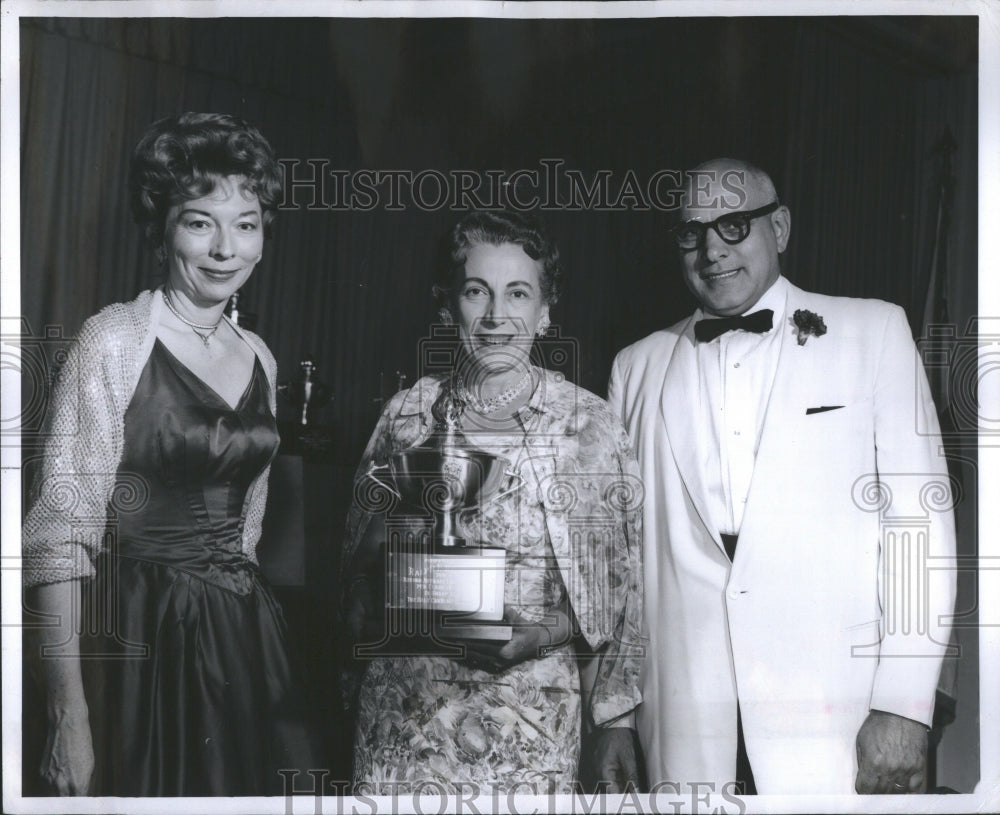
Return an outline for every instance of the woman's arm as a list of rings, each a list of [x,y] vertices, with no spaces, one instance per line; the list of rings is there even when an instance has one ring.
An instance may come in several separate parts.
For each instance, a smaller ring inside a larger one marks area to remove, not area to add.
[[[74,580],[36,586],[32,591],[32,608],[51,622],[27,639],[35,645],[27,655],[45,692],[49,726],[39,774],[61,795],[87,795],[94,766],[94,756],[89,720],[89,711],[84,692],[79,655],[77,624],[80,615],[79,586]]]
[[[637,787],[640,779],[636,746],[635,723],[635,712],[630,711],[622,717],[597,726],[589,714],[591,707],[591,697],[597,680],[600,655],[587,655],[579,654],[578,658],[581,686],[582,705],[584,712],[580,780],[586,789],[611,793],[624,793],[629,785]]]
[[[604,627],[593,630],[591,637],[579,639],[579,661],[583,707],[584,737],[581,754],[581,782],[612,792],[625,792],[627,785],[637,785],[640,780],[634,708],[642,700],[638,690],[638,676],[643,650],[641,640],[641,513],[643,489],[624,429],[610,412],[599,408],[591,415],[593,443],[587,446],[584,473],[600,474],[580,493],[585,515],[606,520],[606,534],[592,536],[596,547],[578,549],[578,561],[589,578],[576,583],[593,589],[577,598],[588,621],[604,621]]]
[[[243,552],[256,562],[256,548],[262,534],[263,522],[267,505],[271,464],[267,465],[252,482],[245,499],[245,518],[243,534]],[[276,362],[270,350],[261,338],[252,332],[234,325],[236,332],[250,345],[264,370],[268,385],[268,403],[273,416],[278,417],[276,394],[277,390],[277,369]]]
[[[116,304],[86,321],[62,365],[47,406],[45,444],[22,531],[23,578],[30,607],[47,618],[48,625],[33,632],[26,640],[31,645],[26,656],[45,694],[49,729],[39,771],[60,795],[86,795],[94,767],[94,754],[81,673],[77,627],[81,615],[79,580],[94,575],[94,558],[103,547],[107,506],[112,500],[123,442],[123,417],[133,384],[132,375],[142,337],[127,305]]]
[[[403,446],[409,446],[412,429],[408,426],[401,427],[397,417],[409,391],[400,391],[388,403],[379,419],[363,454],[354,478],[354,498],[348,514],[345,539],[341,551],[340,582],[342,615],[353,640],[369,639],[379,624],[377,586],[373,584],[373,575],[380,574],[375,567],[386,538],[385,517],[395,503],[393,494],[386,484],[384,466],[388,457],[398,444],[397,435],[402,431],[404,435]]]
[[[103,313],[87,320],[60,368],[47,404],[43,455],[32,464],[37,468],[22,529],[23,580],[26,587],[69,581],[94,576],[94,559],[104,546],[106,512],[113,495],[124,443],[124,414],[131,395],[133,362],[131,346],[142,339],[121,327],[121,318]]]
[[[600,655],[581,655],[578,658],[583,709],[589,711],[592,694],[597,680]],[[635,728],[635,716],[634,710],[619,718],[596,726],[588,715],[584,717],[584,731],[589,732],[609,728]]]

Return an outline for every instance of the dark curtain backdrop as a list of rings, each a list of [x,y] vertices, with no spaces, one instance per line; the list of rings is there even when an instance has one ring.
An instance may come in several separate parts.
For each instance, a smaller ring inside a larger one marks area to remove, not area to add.
[[[713,156],[745,157],[769,170],[792,213],[792,239],[784,260],[787,277],[805,288],[835,294],[880,298],[902,304],[919,336],[930,274],[938,190],[934,146],[947,131],[954,137],[954,197],[945,276],[949,315],[961,334],[977,306],[977,18],[835,18],[605,19],[601,20],[209,19],[24,19],[21,36],[21,311],[35,336],[51,325],[71,337],[90,313],[160,283],[160,273],[127,212],[126,171],[130,151],[150,121],[186,110],[219,110],[241,115],[261,128],[282,158],[299,161],[299,178],[311,172],[307,159],[328,160],[329,168],[496,171],[541,170],[540,160],[557,158],[589,179],[608,171],[613,196],[630,170],[642,183],[660,169],[682,169]],[[383,401],[395,391],[399,372],[410,383],[421,371],[420,346],[436,311],[430,292],[437,242],[459,215],[445,207],[338,211],[307,207],[312,193],[302,187],[278,219],[260,265],[241,296],[241,310],[256,314],[256,329],[276,354],[280,381],[296,377],[301,356],[311,353],[335,399],[321,417],[334,437],[344,490]],[[614,211],[593,207],[546,214],[567,265],[567,292],[553,311],[571,378],[602,396],[615,351],[692,310],[666,235],[673,214],[655,210]],[[971,721],[941,766],[956,788],[969,789],[979,774],[968,747],[976,739],[975,661],[969,661],[960,713]],[[974,553],[974,503],[965,502],[959,539]],[[333,515],[350,495],[330,498]],[[316,578],[329,595],[327,571]]]
[[[926,53],[921,61],[904,49],[887,54],[873,44],[873,32],[864,32],[856,23],[838,22],[831,27],[836,36],[813,26],[800,26],[796,32],[796,66],[788,126],[789,140],[784,161],[784,197],[793,213],[793,237],[785,259],[789,275],[805,289],[889,300],[906,308],[915,336],[920,335],[932,255],[938,200],[935,145],[948,131],[956,138],[954,162],[957,166],[952,234],[949,246],[947,292],[952,317],[964,329],[965,321],[976,313],[977,215],[977,85],[972,75],[941,73]]]
[[[680,168],[717,154],[749,157],[771,170],[793,213],[793,237],[785,260],[788,277],[806,287],[833,293],[878,297],[903,304],[918,332],[929,272],[929,222],[935,206],[931,145],[947,127],[959,142],[957,196],[949,283],[953,320],[975,313],[976,94],[974,18],[910,18],[907,26],[824,18],[495,21],[486,20],[45,19],[22,21],[22,310],[34,332],[55,324],[71,336],[89,313],[159,282],[159,273],[128,214],[125,179],[129,150],[151,120],[187,109],[228,110],[258,124],[284,159],[326,159],[336,169],[540,170],[540,159],[556,158],[588,177],[610,170],[612,194],[630,169],[644,183],[657,169]],[[308,211],[311,190],[298,188],[241,300],[278,358],[282,379],[294,377],[301,356],[311,352],[336,398],[326,414],[348,460],[357,454],[400,371],[411,381],[419,374],[418,344],[435,312],[429,290],[437,241],[458,215],[448,210]],[[566,261],[568,290],[553,315],[577,350],[574,377],[600,394],[618,348],[683,316],[692,307],[664,234],[671,215],[656,211],[560,211],[547,214]]]

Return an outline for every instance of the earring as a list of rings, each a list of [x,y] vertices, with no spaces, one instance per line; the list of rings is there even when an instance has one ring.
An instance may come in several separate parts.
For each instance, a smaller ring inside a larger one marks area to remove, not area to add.
[[[547,330],[550,325],[550,321],[548,316],[543,316],[539,321],[538,325],[535,332],[535,336],[539,337],[544,336]]]
[[[450,310],[446,307],[441,307],[438,312],[438,316],[439,322],[443,325],[452,325],[454,321]]]

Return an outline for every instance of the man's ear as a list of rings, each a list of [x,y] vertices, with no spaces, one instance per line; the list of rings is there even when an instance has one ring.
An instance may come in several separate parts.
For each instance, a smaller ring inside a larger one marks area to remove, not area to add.
[[[791,217],[789,209],[783,205],[770,215],[770,216],[776,239],[778,253],[784,252],[789,239],[791,226]]]

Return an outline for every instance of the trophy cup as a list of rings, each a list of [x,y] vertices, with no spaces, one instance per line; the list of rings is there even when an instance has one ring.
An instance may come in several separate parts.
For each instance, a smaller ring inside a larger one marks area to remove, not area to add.
[[[386,563],[386,607],[409,636],[431,631],[440,638],[508,640],[512,634],[511,625],[503,623],[506,551],[477,540],[467,540],[459,534],[458,515],[484,501],[499,498],[498,489],[505,476],[512,475],[507,459],[468,447],[458,427],[464,405],[449,390],[434,405],[435,431],[425,444],[393,454],[386,463],[393,490],[400,500],[399,514],[431,515],[433,526],[419,535],[405,534],[406,525],[387,524]]]

